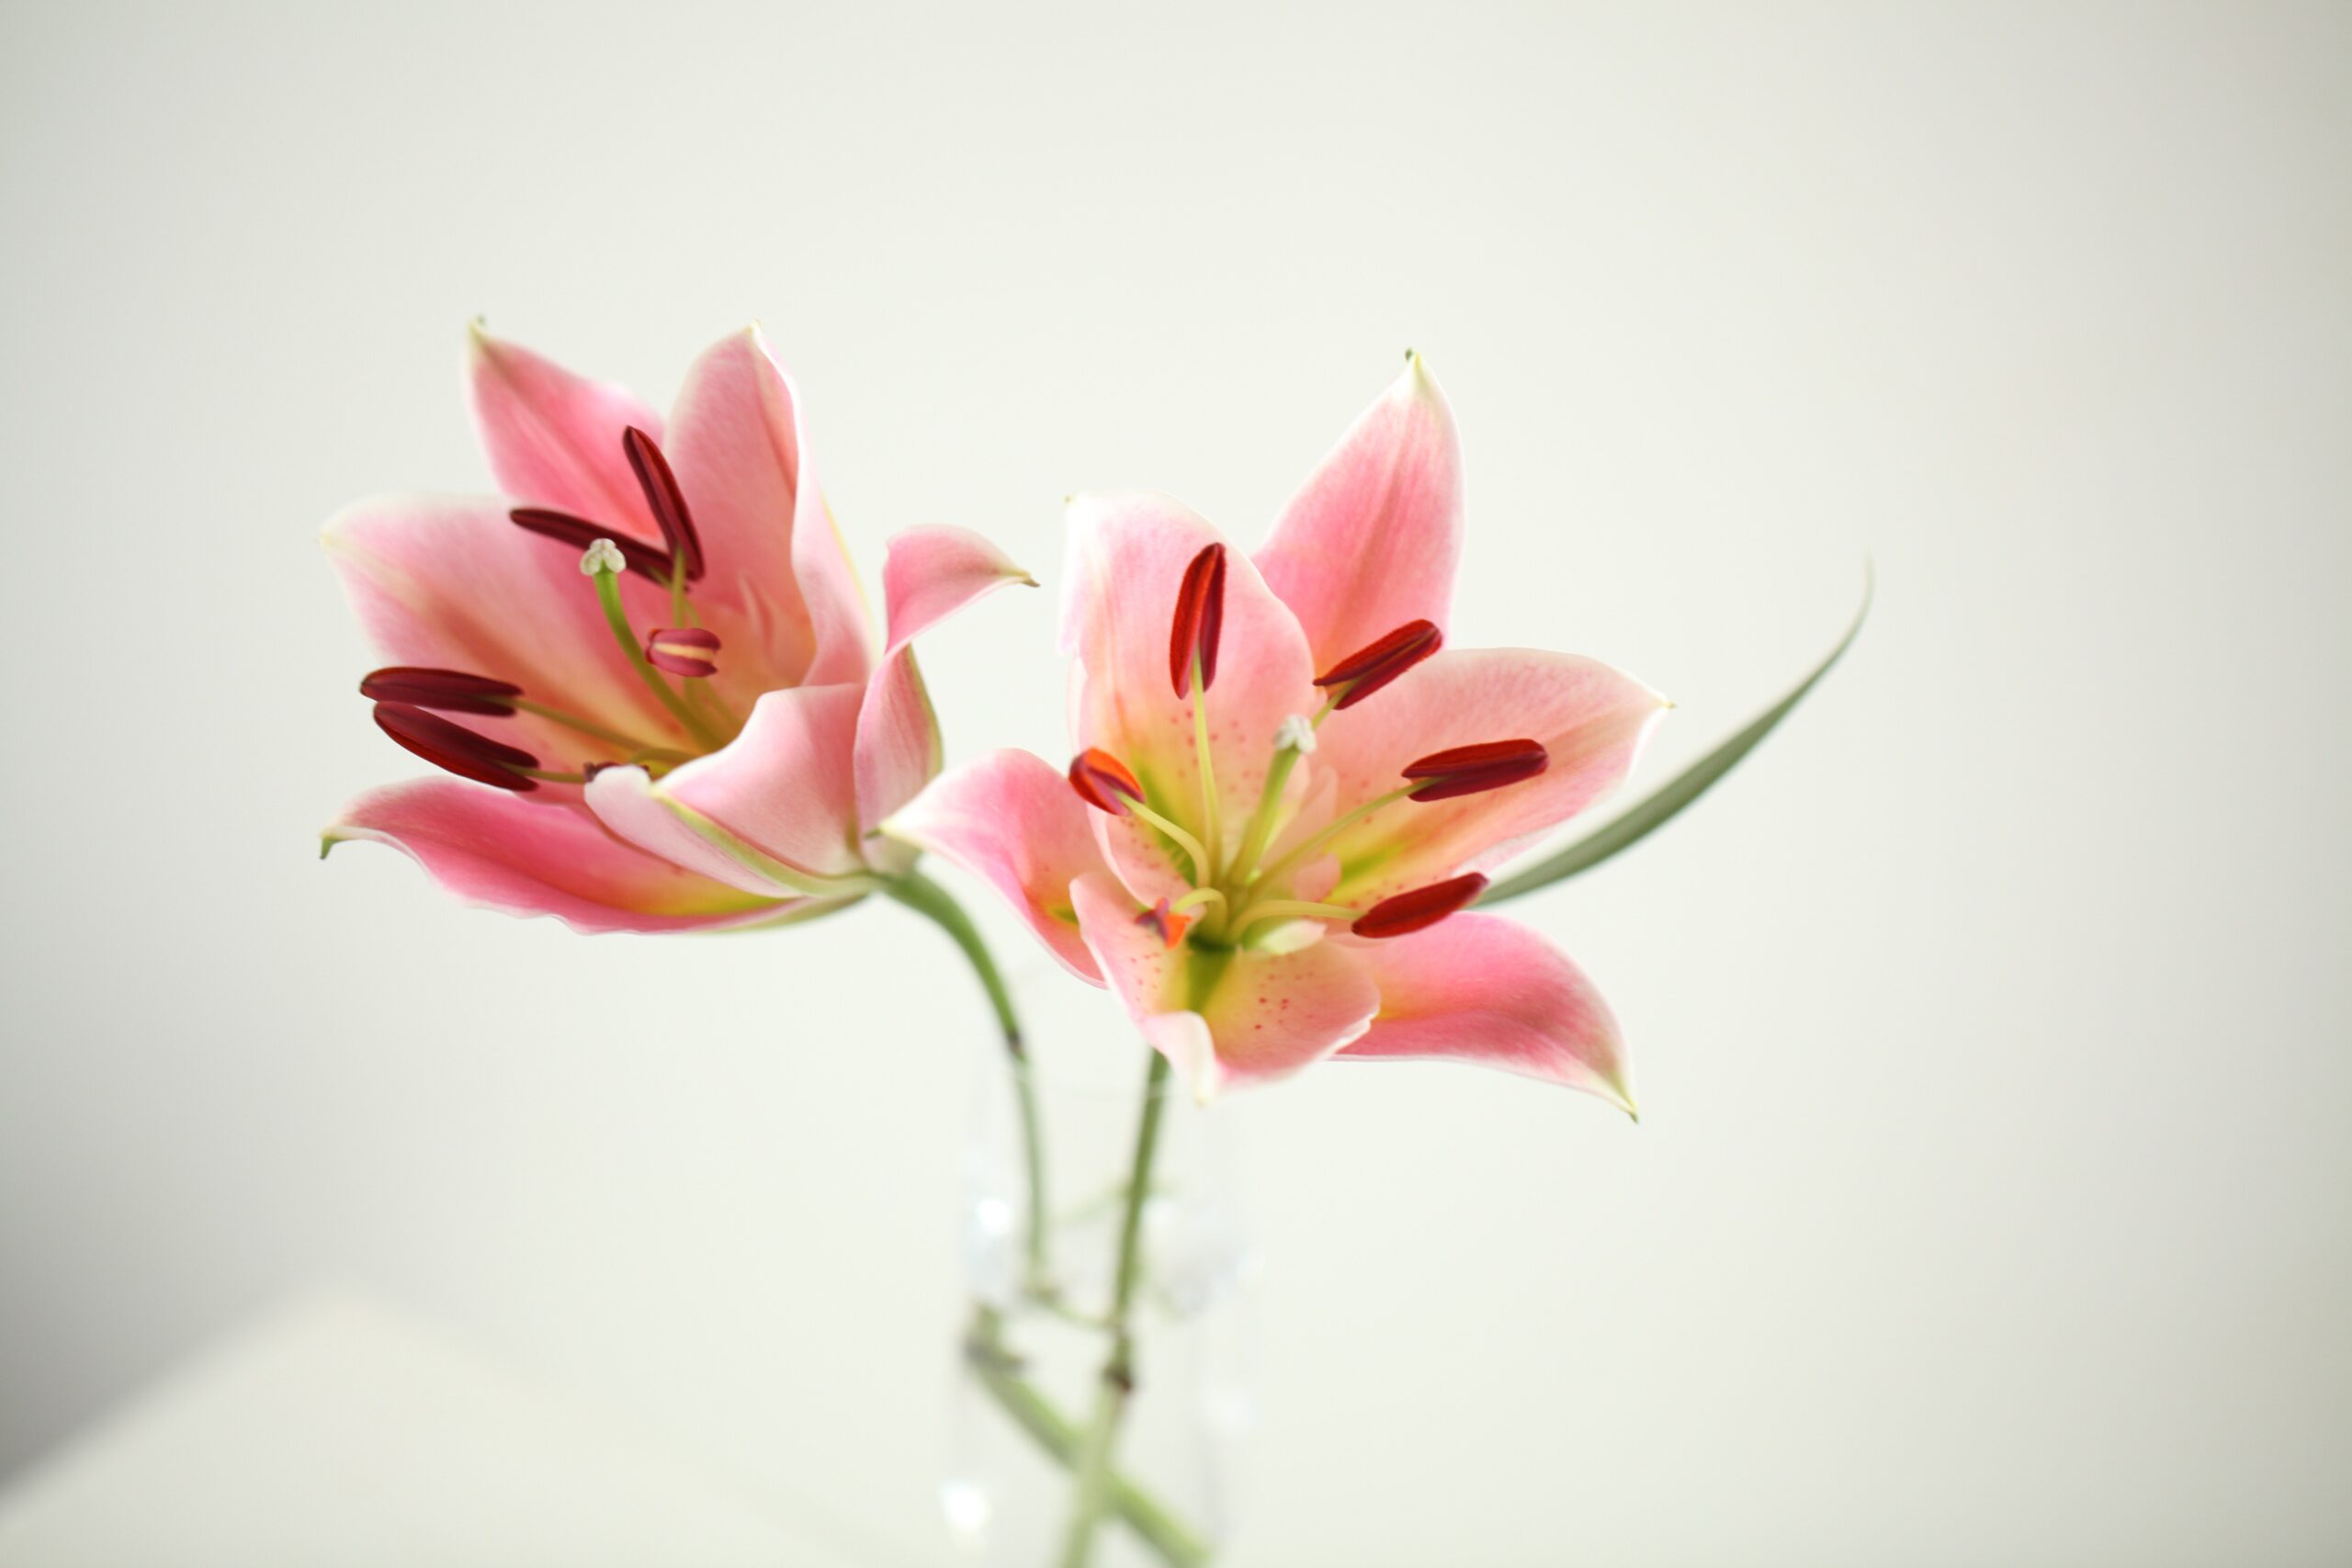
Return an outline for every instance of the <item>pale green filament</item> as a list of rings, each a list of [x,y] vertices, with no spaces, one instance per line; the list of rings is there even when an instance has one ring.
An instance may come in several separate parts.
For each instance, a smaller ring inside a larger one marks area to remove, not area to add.
[[[1296,900],[1269,900],[1247,908],[1226,933],[1229,941],[1238,942],[1247,928],[1264,920],[1281,919],[1308,919],[1352,921],[1364,913],[1361,909],[1334,904]]]
[[[518,697],[505,700],[516,710],[536,716],[606,742],[630,754],[634,758],[656,758],[681,762],[691,759],[691,753],[668,749],[650,746],[624,733],[550,706]]]
[[[1223,908],[1230,908],[1222,891],[1213,887],[1196,887],[1192,891],[1180,897],[1170,904],[1170,912],[1175,914],[1213,902]]]
[[[1206,688],[1202,660],[1197,647],[1193,653],[1191,671],[1197,759],[1203,801],[1206,844],[1219,856],[1222,852],[1222,837],[1218,795],[1213,768],[1206,705]],[[1197,882],[1204,884],[1218,880],[1222,868],[1208,858],[1196,854]]]
[[[1418,788],[1424,787],[1426,781],[1418,781],[1376,797],[1337,819],[1294,848],[1257,874],[1257,880],[1270,880],[1290,870],[1316,851],[1384,807],[1412,794]]]
[[[632,630],[620,597],[616,573],[608,567],[601,565],[591,574],[609,626],[630,664],[651,693],[706,750],[716,750],[724,742],[646,660]]]
[[[1125,801],[1130,811],[1137,818],[1157,829],[1187,854],[1193,867],[1193,880],[1197,884],[1207,884],[1213,875],[1204,849],[1199,840],[1171,820],[1154,812],[1136,797],[1121,792],[1120,798]]]

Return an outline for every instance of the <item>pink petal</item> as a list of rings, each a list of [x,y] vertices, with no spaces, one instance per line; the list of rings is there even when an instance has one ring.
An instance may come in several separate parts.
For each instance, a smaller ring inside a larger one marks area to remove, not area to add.
[[[856,771],[860,819],[870,830],[911,799],[938,773],[944,760],[940,729],[911,649],[906,646],[917,634],[1007,582],[1036,583],[979,535],[946,525],[903,530],[891,540],[883,570],[890,635],[882,663],[871,677],[858,723]]]
[[[1401,769],[1420,756],[1458,746],[1523,738],[1538,740],[1550,751],[1547,772],[1534,778],[1487,792],[1430,804],[1405,800],[1392,804],[1332,844],[1344,871],[1334,899],[1357,905],[1502,861],[1529,840],[1586,808],[1622,781],[1666,703],[1651,689],[1601,663],[1572,655],[1517,649],[1447,650],[1422,664],[1370,700],[1326,719],[1315,760],[1340,778],[1337,811],[1343,813],[1402,784]]]
[[[870,668],[868,618],[846,555],[808,462],[805,422],[796,390],[756,327],[728,335],[704,353],[690,369],[675,406],[665,450],[693,513],[709,564],[708,577],[695,590],[695,601],[761,628],[753,644],[763,650],[764,687],[863,682]]]
[[[1341,1052],[1349,1059],[1452,1058],[1562,1084],[1604,1098],[1632,1114],[1634,1106],[1618,1025],[1604,999],[1579,969],[1544,938],[1517,921],[1465,912],[1414,935],[1361,945],[1357,950],[1378,984],[1381,1010],[1370,1031]]]
[[[468,389],[477,429],[500,490],[515,502],[556,508],[657,544],[662,537],[623,453],[622,433],[633,424],[659,441],[662,434],[660,417],[618,386],[589,381],[520,345],[492,337],[477,324],[471,329]]]
[[[775,863],[769,874],[819,879],[862,878],[867,868],[860,845],[854,756],[863,685],[843,684],[776,690],[759,699],[741,732],[722,750],[680,767],[652,785],[651,795],[671,807],[680,807]]]
[[[1035,587],[1035,580],[978,533],[950,525],[923,525],[901,530],[888,545],[883,573],[888,634],[887,652],[894,652],[925,630],[993,590],[1015,582]]]
[[[868,682],[857,721],[855,739],[855,786],[859,822],[870,830],[911,799],[938,773],[944,758],[939,726],[912,649],[898,648],[889,652]]]
[[[1406,370],[1348,431],[1286,508],[1256,559],[1267,583],[1295,612],[1308,636],[1318,673],[1407,622],[1424,618],[1446,627],[1463,529],[1461,455],[1451,410],[1418,355],[1411,355]]]
[[[657,795],[645,768],[618,767],[603,770],[582,791],[586,805],[608,831],[639,849],[729,886],[770,899],[825,896],[836,890],[830,879],[808,877],[781,867],[707,820],[680,811]]]
[[[1025,750],[1005,750],[989,754],[943,775],[889,820],[887,830],[894,837],[933,851],[989,882],[1012,904],[1057,959],[1080,977],[1100,985],[1102,976],[1080,933],[1070,891],[1073,880],[1105,869],[1085,818],[1087,812],[1058,770]]]
[[[793,912],[808,903],[751,897],[627,845],[604,830],[588,812],[577,807],[537,803],[451,780],[426,779],[379,789],[357,799],[323,836],[328,845],[352,839],[383,842],[412,855],[443,887],[465,899],[516,915],[552,915],[581,931],[675,931],[759,923]]]
[[[1168,497],[1135,493],[1078,499],[1070,508],[1071,544],[1063,619],[1064,647],[1079,654],[1074,705],[1078,744],[1109,750],[1136,773],[1155,809],[1197,830],[1202,816],[1192,699],[1175,697],[1169,677],[1169,645],[1178,591],[1187,567],[1204,547],[1221,537],[1208,523]],[[1315,713],[1321,702],[1305,637],[1295,619],[1245,558],[1228,555],[1218,676],[1207,697],[1214,761],[1228,854],[1261,790],[1283,717]]]
[[[453,669],[519,683],[528,698],[601,723],[654,746],[694,749],[683,729],[640,683],[605,622],[593,581],[579,571],[580,552],[513,525],[504,502],[492,499],[404,496],[374,499],[347,507],[326,525],[322,540],[368,633],[389,662]],[[529,750],[552,770],[568,771],[585,761],[624,760],[617,748],[545,720],[520,716],[480,721],[483,732]],[[668,597],[636,573],[620,578],[622,596],[637,626],[660,625],[666,619]]]
[[[1379,993],[1359,953],[1338,942],[1325,941],[1280,955],[1250,948],[1211,959],[1184,943],[1171,951],[1152,930],[1136,922],[1142,907],[1110,874],[1096,873],[1079,878],[1070,890],[1082,933],[1100,967],[1148,1042],[1170,1059],[1204,1103],[1224,1089],[1278,1081],[1335,1053],[1363,1034],[1379,1005]]]

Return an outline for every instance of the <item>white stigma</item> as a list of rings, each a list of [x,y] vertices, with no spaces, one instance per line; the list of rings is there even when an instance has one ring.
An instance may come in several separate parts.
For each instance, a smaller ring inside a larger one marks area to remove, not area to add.
[[[627,570],[627,560],[617,546],[609,538],[598,538],[590,545],[581,560],[580,569],[584,575],[594,576],[603,571],[617,575]]]
[[[1317,748],[1317,736],[1311,721],[1303,716],[1293,715],[1285,717],[1278,728],[1274,742],[1277,750],[1294,750],[1303,755],[1311,754]]]

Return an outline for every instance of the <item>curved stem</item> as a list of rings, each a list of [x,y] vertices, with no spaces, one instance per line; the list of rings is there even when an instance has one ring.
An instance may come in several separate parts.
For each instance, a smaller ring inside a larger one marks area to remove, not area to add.
[[[1114,1344],[1102,1369],[1095,1410],[1078,1471],[1078,1490],[1062,1554],[1062,1568],[1087,1568],[1096,1530],[1111,1499],[1112,1463],[1119,1424],[1135,1382],[1130,1314],[1141,1262],[1141,1228],[1170,1073],[1169,1058],[1155,1049],[1151,1056],[1125,1204],[1110,1318]]]
[[[885,881],[885,890],[896,900],[935,922],[963,952],[986,992],[1000,1026],[1014,1085],[1022,1127],[1027,1185],[1026,1285],[1032,1293],[1042,1293],[1047,1286],[1047,1206],[1041,1122],[1020,1021],[1005,982],[976,926],[958,903],[943,887],[911,869],[902,877]]]

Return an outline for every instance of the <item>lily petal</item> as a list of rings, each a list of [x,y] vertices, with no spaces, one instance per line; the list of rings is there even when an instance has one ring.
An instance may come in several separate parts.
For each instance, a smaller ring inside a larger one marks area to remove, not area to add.
[[[697,818],[775,863],[768,874],[797,880],[862,879],[867,866],[860,852],[853,748],[864,686],[847,683],[774,691],[760,698],[741,733],[722,750],[680,767],[651,785],[652,797]]]
[[[886,654],[894,653],[923,631],[998,588],[1015,582],[1035,587],[1036,580],[983,536],[968,529],[948,525],[923,525],[903,529],[887,546],[883,575],[888,627]]]
[[[1369,1032],[1340,1053],[1350,1060],[1455,1059],[1557,1083],[1599,1096],[1632,1114],[1634,1107],[1619,1026],[1606,1002],[1582,972],[1544,937],[1518,921],[1464,912],[1420,933],[1358,947],[1380,990],[1380,1010]]]
[[[1079,976],[1100,986],[1103,977],[1078,929],[1071,883],[1107,869],[1086,820],[1088,812],[1057,770],[1030,752],[1003,749],[944,773],[884,825],[889,836],[936,852],[988,881],[1008,900],[1058,960]]]
[[[856,773],[860,821],[871,829],[911,799],[939,772],[944,759],[939,726],[912,649],[908,645],[914,637],[1001,585],[1035,581],[980,536],[965,529],[940,525],[910,528],[892,537],[883,570],[890,637],[881,663],[869,682],[856,732]]]
[[[1064,604],[1063,639],[1080,660],[1073,691],[1078,745],[1110,750],[1136,773],[1155,809],[1181,822],[1198,825],[1202,813],[1192,698],[1174,696],[1168,676],[1170,630],[1185,570],[1204,547],[1222,538],[1209,523],[1170,498],[1146,493],[1080,498],[1070,506],[1070,558]],[[1219,675],[1206,698],[1222,819],[1228,840],[1237,839],[1261,791],[1278,728],[1289,716],[1313,714],[1321,705],[1306,638],[1295,618],[1246,559],[1229,555],[1225,590]]]
[[[352,839],[385,843],[414,858],[442,886],[459,897],[514,915],[553,915],[577,931],[667,932],[760,923],[791,913],[808,901],[754,897],[627,845],[605,830],[586,810],[571,806],[537,804],[452,780],[427,779],[382,788],[358,798],[323,836],[327,846]]]
[[[783,867],[705,818],[681,811],[655,795],[648,772],[639,766],[602,769],[582,791],[583,800],[606,829],[637,848],[725,885],[763,897],[794,899],[824,897],[839,891],[830,880],[807,876]]]
[[[877,826],[912,798],[937,774],[944,761],[944,743],[934,711],[912,648],[899,648],[888,653],[868,682],[856,723],[854,771],[858,822],[868,829]]]
[[[755,326],[724,337],[695,361],[679,393],[665,449],[700,533],[710,570],[695,599],[758,626],[768,666],[759,688],[863,681],[870,667],[868,618],[847,557],[809,464],[805,421],[795,388]]]
[[[675,719],[647,693],[612,637],[593,584],[579,570],[579,552],[512,525],[503,500],[394,495],[349,506],[325,525],[322,539],[365,628],[389,662],[459,670],[517,683],[528,698],[596,721],[652,746],[692,746]],[[584,761],[616,760],[616,748],[536,716],[485,720],[485,732],[513,741],[562,769]],[[634,572],[618,580],[625,604],[637,625],[661,624],[668,597]]]
[[[469,331],[469,399],[480,439],[500,490],[517,502],[548,506],[581,516],[647,542],[659,544],[661,536],[624,454],[622,434],[632,425],[660,440],[661,418],[623,388],[585,379],[526,348],[489,335],[477,322]]]
[[[1327,719],[1316,760],[1340,775],[1339,811],[1344,812],[1398,785],[1403,768],[1419,757],[1451,748],[1517,737],[1537,739],[1550,754],[1541,775],[1487,792],[1431,803],[1406,800],[1392,804],[1332,843],[1344,869],[1334,899],[1357,905],[1500,862],[1536,837],[1594,803],[1621,783],[1667,703],[1648,687],[1598,661],[1572,655],[1521,649],[1445,650],[1435,656],[1371,700]]]
[[[1292,608],[1306,629],[1318,672],[1408,622],[1423,618],[1446,627],[1463,535],[1462,460],[1451,408],[1417,354],[1401,375],[1341,438],[1284,511],[1255,559],[1268,585]]]
[[[1182,943],[1172,950],[1136,919],[1141,908],[1112,876],[1099,873],[1080,877],[1070,889],[1081,932],[1101,970],[1148,1041],[1183,1072],[1196,1098],[1204,1103],[1224,1090],[1277,1081],[1334,1054],[1364,1034],[1379,1007],[1379,992],[1358,950],[1329,940],[1282,953],[1249,949],[1211,956]]]

